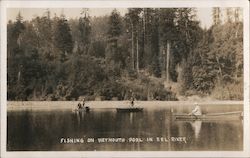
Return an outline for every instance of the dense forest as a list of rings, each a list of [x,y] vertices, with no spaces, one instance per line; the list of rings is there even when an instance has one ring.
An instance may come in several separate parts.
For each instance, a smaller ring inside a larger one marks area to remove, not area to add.
[[[214,99],[228,99],[239,100],[243,99],[243,24],[241,18],[241,8],[213,8],[211,15],[206,15],[213,18],[213,24],[208,28],[202,28],[197,18],[196,8],[130,8],[123,17],[115,8],[110,15],[91,17],[88,9],[83,9],[79,14],[80,18],[68,19],[63,13],[59,16],[51,14],[49,9],[41,16],[37,16],[30,20],[24,20],[20,12],[14,21],[9,21],[7,27],[7,64],[8,100],[77,100],[84,96],[89,100],[125,100],[133,96],[138,100],[178,100],[179,96],[185,97],[195,95],[202,97],[210,97]],[[226,13],[226,18],[221,17],[222,12]]]

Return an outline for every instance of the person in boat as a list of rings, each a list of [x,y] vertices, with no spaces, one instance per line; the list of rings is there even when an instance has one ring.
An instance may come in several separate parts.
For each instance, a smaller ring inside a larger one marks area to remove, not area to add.
[[[190,114],[189,112],[189,115],[198,116],[202,115],[202,112],[200,107],[197,102],[196,104],[195,102],[195,107],[194,108],[191,112]]]
[[[133,108],[134,104],[134,97],[132,95],[131,100],[131,105]]]
[[[84,108],[85,104],[85,98],[83,98],[82,103],[82,108]]]
[[[83,109],[85,105],[85,98],[83,98],[82,103],[82,105],[79,101],[77,108],[78,106],[78,109]]]
[[[80,109],[82,108],[80,101],[77,106],[79,110]]]

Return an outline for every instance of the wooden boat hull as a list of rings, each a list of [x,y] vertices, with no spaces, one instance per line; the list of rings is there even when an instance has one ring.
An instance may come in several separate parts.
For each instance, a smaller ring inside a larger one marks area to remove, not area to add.
[[[116,108],[117,112],[142,112],[143,110],[143,108]]]
[[[88,107],[84,107],[86,108],[76,109],[75,108],[75,112],[89,112],[90,110],[90,108]]]
[[[175,120],[235,120],[242,119],[243,117],[243,115],[241,111],[236,111],[238,112],[231,112],[221,113],[205,114],[196,116],[192,115],[184,114],[174,114],[173,116]]]

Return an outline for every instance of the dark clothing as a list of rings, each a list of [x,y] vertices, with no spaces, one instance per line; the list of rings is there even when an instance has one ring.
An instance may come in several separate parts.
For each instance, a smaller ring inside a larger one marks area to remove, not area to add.
[[[134,106],[134,98],[132,96],[131,101],[131,106]]]
[[[134,101],[132,99],[131,104],[131,106],[134,106]]]
[[[78,109],[81,109],[82,108],[81,103],[78,103]]]

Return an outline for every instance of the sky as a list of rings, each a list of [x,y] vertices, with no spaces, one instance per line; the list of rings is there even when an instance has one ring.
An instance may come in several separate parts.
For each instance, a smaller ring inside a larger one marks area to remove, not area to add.
[[[35,17],[37,16],[41,16],[45,13],[46,9],[44,8],[34,8],[36,9],[30,8],[11,8],[7,10],[7,20],[11,20],[13,21],[15,20],[18,13],[20,12],[24,19],[25,20],[30,20]],[[205,27],[207,28],[211,26],[212,24],[212,18],[211,14],[212,8],[197,8],[197,18],[201,23],[201,27]],[[62,13],[68,18],[78,18],[80,15],[82,9],[80,8],[68,8],[62,9],[52,8],[54,9],[49,9],[52,17],[56,14],[58,16],[62,14]],[[97,16],[110,15],[110,14],[114,8],[90,8],[89,11],[90,16]],[[118,10],[123,17],[127,11],[127,9],[125,8],[120,8],[116,10]]]

